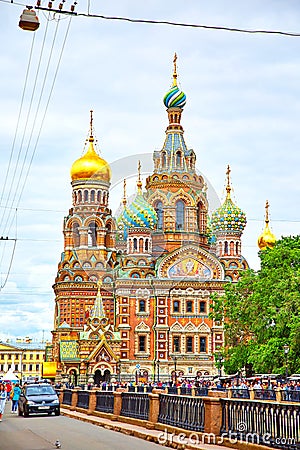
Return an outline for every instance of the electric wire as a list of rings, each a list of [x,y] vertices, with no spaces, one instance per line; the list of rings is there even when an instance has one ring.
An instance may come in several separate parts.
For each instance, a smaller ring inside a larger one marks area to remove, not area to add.
[[[31,142],[36,125],[37,118],[40,110],[40,107],[44,92],[45,86],[50,65],[52,57],[54,47],[57,35],[59,22],[58,20],[56,27],[48,60],[44,76],[43,82],[41,88],[39,97],[32,126],[27,145],[19,177],[14,191],[14,195],[11,203],[13,206],[18,192],[22,177],[24,171],[25,165]],[[9,219],[9,214],[4,227],[4,231],[8,225]],[[18,201],[17,206],[18,208],[19,203]],[[26,126],[27,128],[27,121]],[[48,28],[48,22],[47,25]],[[23,145],[23,140],[22,143]]]
[[[220,31],[226,31],[238,33],[255,34],[267,34],[284,36],[291,37],[300,37],[300,33],[296,32],[290,32],[278,30],[256,29],[251,29],[235,27],[213,25],[197,24],[193,23],[177,22],[165,20],[158,20],[123,17],[121,16],[109,16],[97,14],[90,14],[89,9],[89,3],[88,6],[87,13],[80,13],[68,11],[63,11],[52,9],[35,7],[39,10],[43,9],[51,12],[55,12],[63,14],[69,14],[78,17],[98,18],[100,19],[114,21],[123,21],[131,23],[151,24],[156,25],[163,25],[188,28],[204,29]],[[16,3],[12,0],[0,0],[0,2],[5,3],[13,4],[21,6],[26,6],[26,3]]]
[[[0,200],[0,204],[2,204],[3,197],[5,193],[8,178],[12,161],[17,136],[20,122],[21,115],[23,107],[25,95],[28,79],[31,63],[35,38],[35,34],[34,32],[33,36],[31,48],[28,61],[27,67],[24,84],[23,89],[20,106],[18,115],[16,127],[15,131],[11,150],[9,160],[8,166],[7,168]]]
[[[25,138],[28,124],[30,116],[37,83],[40,69],[45,45],[48,27],[48,22],[47,22],[39,58],[34,83],[32,90],[30,101],[28,109],[27,114],[20,145],[18,154],[13,173],[10,184],[9,191],[6,201],[5,205],[6,207],[10,201],[12,207],[13,204],[10,199],[16,176],[22,151],[23,145]],[[0,225],[0,230],[2,225],[5,215],[4,213],[1,218]],[[7,224],[7,220],[4,228],[1,234],[5,234],[5,229]],[[21,172],[18,177],[21,178],[22,174]],[[8,214],[8,218],[11,216]]]
[[[16,238],[14,239],[14,243],[12,251],[8,268],[3,284],[1,279],[0,292],[1,292],[4,287],[5,287],[9,277],[11,270],[14,258],[16,248],[17,240],[17,210],[16,213]]]
[[[34,148],[32,154],[27,170],[21,190],[17,203],[16,207],[18,208],[19,205],[21,200],[22,196],[28,177],[30,170],[40,137],[45,119],[54,88],[58,72],[61,62],[64,50],[69,32],[70,27],[72,18],[72,15],[69,20],[69,21],[63,42],[63,43],[56,68],[56,69],[50,90],[46,104],[44,112],[40,125]],[[10,226],[9,231],[11,227],[12,226]]]

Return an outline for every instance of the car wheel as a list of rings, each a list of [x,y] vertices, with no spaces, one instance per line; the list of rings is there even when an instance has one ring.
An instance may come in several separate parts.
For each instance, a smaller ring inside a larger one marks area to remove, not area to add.
[[[60,410],[55,410],[55,416],[59,416],[60,414]]]

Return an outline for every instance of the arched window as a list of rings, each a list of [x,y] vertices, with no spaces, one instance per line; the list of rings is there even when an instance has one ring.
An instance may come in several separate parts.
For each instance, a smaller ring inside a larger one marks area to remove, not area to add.
[[[101,203],[101,191],[99,191],[101,190],[97,191],[97,202],[100,203]]]
[[[84,190],[84,202],[87,202],[88,200],[88,190]]]
[[[138,249],[138,245],[137,238],[134,238],[133,241],[133,251],[137,251]]]
[[[91,222],[88,227],[88,246],[91,247],[96,247],[97,245],[97,226],[95,222]]]
[[[149,240],[147,237],[145,240],[145,250],[146,252],[149,251]]]
[[[162,166],[163,168],[166,167],[166,154],[164,151],[162,154]]]
[[[176,204],[176,230],[183,230],[184,228],[184,223],[185,209],[185,205],[183,201],[182,200],[178,200]]]
[[[158,230],[162,230],[163,228],[163,221],[164,217],[163,204],[161,201],[158,201],[156,204],[155,209],[157,216],[157,228]]]
[[[226,240],[224,243],[224,254],[227,255],[228,255],[228,243]]]
[[[239,255],[239,244],[240,243],[236,242],[236,255]]]
[[[141,299],[143,300],[139,300],[139,312],[145,312],[146,310],[146,304],[145,300]]]
[[[233,256],[234,254],[234,243],[232,240],[230,243],[230,256]]]
[[[78,202],[81,203],[82,201],[82,193],[80,189],[78,192]]]
[[[177,152],[176,153],[176,165],[177,167],[181,167],[181,152],[179,151]]]
[[[78,203],[77,202],[77,194],[78,193],[74,192],[74,204]]]
[[[74,222],[72,228],[73,242],[73,246],[75,247],[79,247],[80,245],[80,239],[79,228],[79,224],[76,222]]]
[[[95,200],[95,192],[93,189],[91,192],[91,202],[94,202]]]

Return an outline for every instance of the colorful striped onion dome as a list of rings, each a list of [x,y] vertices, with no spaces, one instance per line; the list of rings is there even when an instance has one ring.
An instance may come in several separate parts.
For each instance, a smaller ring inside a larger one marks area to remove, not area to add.
[[[175,52],[173,63],[174,64],[173,79],[173,84],[171,88],[165,95],[163,100],[164,104],[167,108],[173,108],[177,107],[182,109],[185,106],[186,102],[186,96],[184,92],[180,90],[178,86],[177,85],[177,65],[176,67],[177,56]]]
[[[164,97],[163,101],[165,106],[168,108],[177,107],[182,108],[185,106],[186,102],[186,96],[184,92],[179,89],[177,85],[175,85],[168,91]]]
[[[233,202],[230,195],[231,191],[230,178],[229,179],[230,172],[230,168],[228,165],[227,170],[227,184],[226,188],[227,194],[226,198],[224,202],[217,210],[212,213],[211,222],[212,228],[214,232],[224,231],[227,232],[233,231],[242,233],[245,227],[247,222],[245,213],[237,206]]]
[[[128,206],[125,206],[121,214],[118,218],[117,223],[119,229],[123,229],[124,239],[126,239],[128,234],[128,229],[136,227],[154,229],[157,223],[157,215],[155,210],[150,203],[147,202],[144,198],[142,192],[140,188],[139,188],[136,196],[132,203]]]

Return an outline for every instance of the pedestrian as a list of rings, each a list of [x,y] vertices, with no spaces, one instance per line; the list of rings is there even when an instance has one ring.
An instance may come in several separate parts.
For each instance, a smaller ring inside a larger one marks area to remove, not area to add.
[[[6,384],[7,400],[8,402],[10,398],[10,395],[12,388],[11,382],[7,382]]]
[[[7,394],[5,390],[5,386],[2,382],[0,385],[0,423],[2,420],[3,414],[4,414],[6,398],[7,398]]]
[[[17,411],[18,403],[21,392],[21,388],[19,387],[19,383],[16,383],[16,384],[13,390],[12,403],[12,413],[17,413]]]

